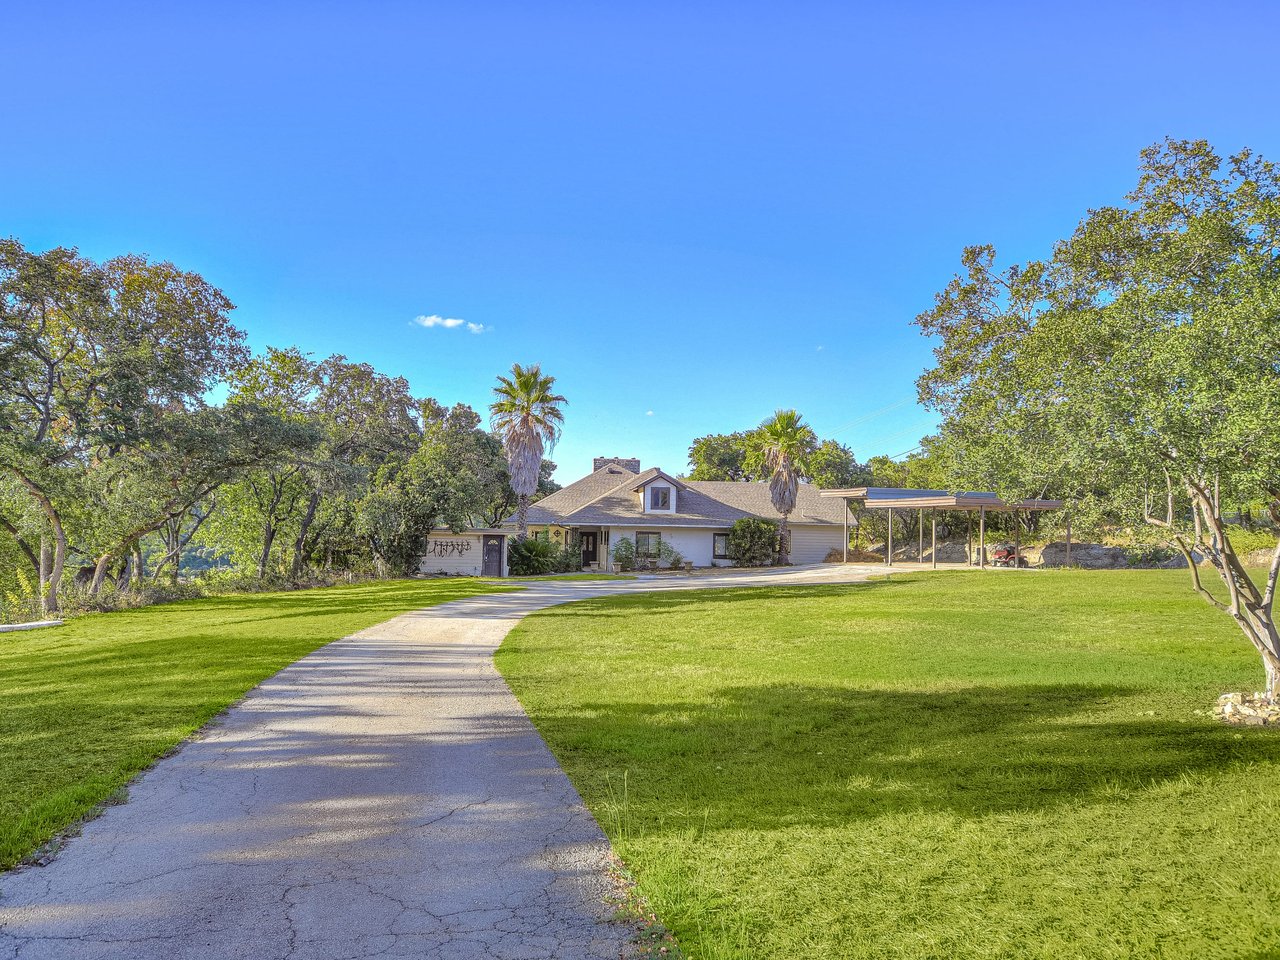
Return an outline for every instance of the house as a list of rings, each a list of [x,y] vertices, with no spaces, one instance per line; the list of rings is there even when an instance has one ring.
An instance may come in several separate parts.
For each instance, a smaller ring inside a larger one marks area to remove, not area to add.
[[[683,480],[655,467],[642,470],[639,459],[595,458],[593,472],[530,506],[528,520],[531,531],[560,544],[576,535],[581,545],[584,567],[603,570],[609,564],[611,547],[624,537],[632,539],[639,555],[657,557],[659,541],[665,541],[695,566],[731,566],[727,547],[728,531],[738,519],[754,516],[780,522],[766,483],[702,481]],[[790,516],[792,563],[818,563],[832,550],[841,549],[845,539],[844,501],[821,497],[816,487],[801,483],[796,508]]]

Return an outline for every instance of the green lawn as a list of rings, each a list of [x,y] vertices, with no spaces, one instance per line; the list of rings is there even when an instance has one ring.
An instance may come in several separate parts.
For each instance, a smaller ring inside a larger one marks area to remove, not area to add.
[[[524,621],[498,652],[500,667],[639,881],[639,887],[693,958],[1127,958],[1280,957],[1280,730],[1227,728],[1208,715],[1218,692],[1256,688],[1263,674],[1256,655],[1226,618],[1193,596],[1178,571],[905,574],[863,585],[750,589],[626,596],[551,608]]]
[[[385,582],[283,593],[226,596],[80,618],[56,628],[0,635],[0,869],[12,866],[58,832],[79,820],[167,751],[261,681],[323,644],[410,610],[501,588],[472,579]]]

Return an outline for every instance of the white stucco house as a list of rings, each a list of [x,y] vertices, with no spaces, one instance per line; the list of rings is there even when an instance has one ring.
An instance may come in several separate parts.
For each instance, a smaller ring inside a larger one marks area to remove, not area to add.
[[[773,508],[767,483],[701,481],[683,480],[655,467],[642,470],[639,459],[595,458],[593,472],[530,506],[529,530],[543,533],[555,543],[578,536],[586,569],[607,569],[613,544],[623,537],[632,539],[640,555],[656,556],[659,540],[665,541],[697,567],[728,566],[727,533],[736,520],[753,516],[780,522],[782,516]],[[792,563],[820,563],[831,550],[842,548],[845,535],[843,501],[821,497],[817,488],[803,483],[799,488],[797,506],[790,516]]]

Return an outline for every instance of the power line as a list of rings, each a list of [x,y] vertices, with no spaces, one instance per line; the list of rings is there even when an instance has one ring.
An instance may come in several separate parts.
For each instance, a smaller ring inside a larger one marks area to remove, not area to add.
[[[908,397],[863,415],[827,433],[832,436],[873,419],[884,414],[900,408],[910,403],[914,402],[914,398]]]

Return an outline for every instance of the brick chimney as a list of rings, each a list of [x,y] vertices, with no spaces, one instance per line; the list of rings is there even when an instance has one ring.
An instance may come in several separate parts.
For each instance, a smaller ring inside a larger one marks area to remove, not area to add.
[[[593,463],[593,472],[609,465],[615,465],[620,466],[636,474],[640,473],[641,467],[640,459],[632,458],[602,457],[595,457]]]

